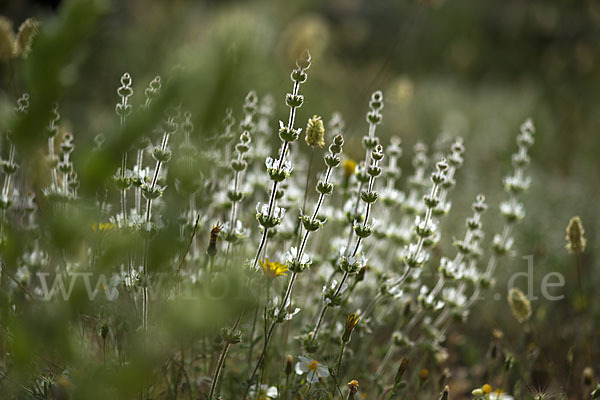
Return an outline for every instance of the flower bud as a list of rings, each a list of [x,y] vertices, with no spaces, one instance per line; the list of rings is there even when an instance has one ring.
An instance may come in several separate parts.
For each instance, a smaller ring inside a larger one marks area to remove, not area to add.
[[[293,357],[290,355],[288,355],[286,359],[285,372],[285,374],[289,376],[293,371]]]
[[[404,356],[401,360],[394,380],[395,384],[398,384],[401,380],[407,369],[409,361],[409,359],[405,357]]]
[[[352,332],[360,320],[360,318],[356,313],[352,313],[347,316],[347,318],[342,336],[342,340],[345,344],[346,343],[350,342]]]
[[[349,391],[351,395],[353,395],[357,393],[359,389],[359,384],[357,380],[353,380],[348,383],[348,385]]]
[[[305,49],[300,56],[296,61],[296,66],[302,70],[306,70],[310,68],[311,64],[311,57],[310,53],[308,49]]]
[[[590,386],[593,384],[594,378],[594,373],[592,368],[591,367],[587,367],[585,368],[584,368],[582,376],[584,385],[586,386]]]

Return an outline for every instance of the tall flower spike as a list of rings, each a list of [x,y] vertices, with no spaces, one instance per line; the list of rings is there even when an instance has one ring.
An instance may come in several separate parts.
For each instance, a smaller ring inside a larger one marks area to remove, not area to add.
[[[417,216],[414,223],[413,228],[418,238],[417,242],[415,246],[410,245],[404,257],[404,262],[407,268],[421,267],[428,257],[422,253],[425,240],[435,234],[437,230],[437,225],[432,221],[433,210],[439,203],[439,188],[446,180],[446,173],[448,166],[447,161],[443,160],[436,163],[436,170],[432,173],[430,178],[432,186],[429,194],[423,196],[423,201],[426,207],[425,217]]]
[[[152,100],[157,96],[160,91],[161,87],[162,87],[161,78],[160,76],[156,76],[149,84],[148,87],[144,90],[145,102],[143,106],[144,108],[148,108],[150,105]]]
[[[517,196],[529,188],[530,182],[530,178],[525,176],[525,169],[530,162],[528,151],[534,142],[533,136],[535,129],[532,121],[528,119],[521,125],[519,133],[516,140],[518,148],[517,152],[513,154],[512,160],[513,168],[513,173],[504,178],[505,191],[509,194],[509,199],[500,203],[500,209],[501,213],[505,219],[505,225],[502,233],[494,235],[492,246],[497,256],[510,253],[513,240],[510,235],[511,230],[513,225],[521,220],[525,215],[525,210],[523,205],[517,200]],[[488,278],[492,275],[496,265],[497,259],[494,255],[487,264],[486,275]]]
[[[291,248],[286,258],[286,265],[288,269],[292,274],[285,292],[281,306],[278,310],[278,315],[283,315],[284,309],[288,303],[291,303],[291,298],[292,292],[297,275],[307,269],[311,264],[310,257],[304,253],[309,235],[322,227],[325,221],[318,217],[320,209],[326,196],[331,194],[333,190],[333,185],[330,181],[333,169],[339,166],[341,162],[339,155],[342,151],[342,147],[344,143],[342,135],[338,134],[333,139],[332,143],[329,147],[329,153],[323,157],[327,168],[324,178],[318,181],[317,190],[319,193],[319,198],[313,212],[312,216],[305,215],[301,215],[301,222],[305,230],[299,248]],[[250,381],[254,379],[258,370],[264,359],[268,345],[276,325],[280,321],[277,319],[272,322],[265,338],[265,343],[262,352],[251,376]],[[264,207],[257,207],[257,218],[260,224],[263,225],[265,233],[267,228],[263,221],[269,218]]]
[[[2,164],[4,175],[4,182],[0,199],[0,209],[6,210],[13,202],[17,189],[12,190],[12,185],[15,173],[17,172],[18,166],[15,161],[15,157],[16,149],[11,138],[12,132],[8,133],[9,152],[7,160],[2,160]],[[17,107],[15,107],[14,112],[18,114],[26,114],[29,109],[29,93],[24,93],[17,101]]]
[[[370,163],[366,171],[368,178],[367,190],[360,190],[363,185],[359,186],[359,193],[356,205],[362,199],[366,204],[366,208],[362,224],[355,220],[348,236],[349,240],[348,245],[339,258],[338,263],[340,268],[343,272],[342,278],[330,294],[324,295],[324,303],[322,307],[314,330],[312,334],[311,343],[314,343],[318,335],[324,317],[329,307],[339,301],[339,297],[345,288],[345,282],[348,278],[350,274],[357,274],[366,263],[364,256],[359,261],[358,254],[362,240],[370,236],[373,231],[373,226],[369,221],[372,206],[378,198],[378,195],[374,188],[375,179],[381,174],[382,170],[378,164],[384,157],[382,145],[377,145],[370,155]],[[354,233],[357,237],[354,250],[350,250],[350,244]]]
[[[116,106],[116,114],[120,117],[121,121],[121,125],[123,125],[126,118],[132,112],[132,107],[129,103],[129,99],[133,93],[133,89],[131,88],[132,80],[130,74],[126,72],[122,76],[120,81],[121,85],[118,89],[117,92],[121,100]]]
[[[381,91],[377,91],[372,94],[369,104],[370,111],[367,114],[366,119],[369,125],[369,130],[368,135],[363,137],[362,142],[363,146],[366,150],[365,165],[368,165],[370,161],[369,152],[375,148],[379,144],[379,140],[375,135],[376,126],[380,124],[382,120],[382,116],[380,112],[383,108],[383,96]]]
[[[291,163],[286,161],[287,154],[291,143],[297,140],[301,132],[301,128],[295,129],[294,126],[297,109],[302,106],[304,100],[303,96],[299,94],[300,85],[306,81],[308,76],[306,72],[310,66],[311,62],[311,55],[306,49],[296,61],[296,67],[291,74],[291,78],[294,84],[292,93],[286,94],[286,104],[290,110],[287,124],[280,120],[279,137],[282,143],[278,153],[278,160],[266,161],[267,171],[272,182],[266,218],[264,214],[257,214],[257,218],[263,221],[270,219],[276,206],[278,190],[279,184],[289,177],[292,169]],[[252,267],[255,270],[267,240],[270,228],[275,227],[263,225],[263,231]]]
[[[247,168],[247,163],[246,159],[251,147],[251,135],[255,130],[254,116],[258,108],[258,99],[254,91],[250,91],[245,98],[245,102],[243,107],[245,115],[240,124],[242,131],[239,141],[235,147],[235,154],[237,157],[231,161],[230,165],[233,172],[233,177],[231,186],[226,194],[231,202],[231,210],[230,219],[225,228],[225,240],[229,242],[227,248],[227,262],[231,245],[242,236],[242,230],[237,228],[239,223],[237,219],[238,203],[241,202],[244,196],[241,187],[242,183],[241,180],[244,176],[244,172]],[[228,118],[233,118],[229,114]]]
[[[366,119],[369,125],[369,130],[367,135],[363,137],[362,144],[366,152],[364,162],[361,163],[356,173],[357,187],[356,191],[357,195],[349,220],[351,221],[351,228],[348,237],[348,243],[344,253],[344,257],[348,256],[351,250],[350,245],[354,234],[363,234],[369,236],[372,232],[372,226],[368,226],[363,223],[364,227],[354,222],[362,218],[359,212],[360,202],[361,198],[367,205],[367,214],[365,220],[368,219],[370,206],[377,198],[378,194],[373,191],[374,178],[381,174],[382,168],[378,166],[379,160],[383,157],[382,148],[379,144],[379,140],[375,135],[377,125],[381,123],[382,117],[379,112],[383,107],[383,97],[381,91],[377,91],[372,94]],[[372,155],[381,153],[381,157],[376,163],[372,164]],[[369,186],[367,193],[363,189],[365,185]],[[357,241],[357,247],[360,243],[360,235]]]

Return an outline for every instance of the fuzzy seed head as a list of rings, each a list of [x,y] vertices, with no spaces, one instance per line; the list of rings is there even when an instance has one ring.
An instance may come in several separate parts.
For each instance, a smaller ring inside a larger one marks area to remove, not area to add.
[[[516,288],[512,288],[508,294],[508,300],[512,314],[520,323],[527,321],[531,315],[531,305],[530,301],[524,293],[520,289]]]
[[[13,30],[12,22],[6,18],[0,15],[0,60],[6,60],[10,59],[13,55],[15,43],[15,36]]]
[[[16,39],[14,48],[15,56],[18,57],[26,58],[30,51],[32,42],[38,31],[38,23],[35,19],[29,18],[23,22],[19,28]]]
[[[567,240],[566,248],[570,254],[582,254],[585,250],[586,244],[586,240],[584,236],[585,232],[579,216],[574,216],[570,221],[566,230],[566,242]]]
[[[323,122],[320,116],[315,115],[309,119],[307,124],[305,140],[308,145],[312,147],[318,147],[322,148],[325,144],[324,135],[325,137],[325,130]]]

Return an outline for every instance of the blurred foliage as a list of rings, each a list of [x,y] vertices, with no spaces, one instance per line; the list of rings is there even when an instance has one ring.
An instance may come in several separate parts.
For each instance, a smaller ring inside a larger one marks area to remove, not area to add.
[[[11,131],[28,178],[40,200],[43,227],[53,234],[43,239],[72,255],[82,251],[77,245],[97,215],[78,215],[66,222],[45,213],[41,194],[45,132],[53,102],[60,102],[65,130],[73,130],[77,148],[92,148],[97,133],[107,138],[100,152],[74,152],[83,204],[92,205],[120,162],[121,152],[156,126],[169,106],[192,108],[197,142],[218,142],[226,107],[239,110],[245,94],[252,88],[261,96],[271,92],[276,100],[276,118],[285,119],[284,100],[290,67],[302,49],[309,48],[313,56],[310,78],[303,91],[307,102],[298,112],[299,126],[315,113],[327,117],[339,110],[346,118],[346,153],[357,159],[362,155],[360,139],[367,129],[363,111],[373,90],[382,89],[387,99],[381,137],[401,136],[406,154],[419,139],[432,144],[438,137],[463,135],[467,151],[453,199],[455,216],[447,224],[461,225],[474,194],[484,192],[493,206],[502,198],[500,179],[509,166],[517,126],[529,115],[537,122],[536,144],[532,149],[532,189],[524,199],[528,215],[516,234],[518,257],[503,260],[497,279],[499,288],[514,272],[527,270],[522,255],[534,254],[535,291],[546,273],[556,270],[566,276],[565,300],[553,303],[541,299],[533,304],[532,326],[547,369],[564,376],[570,373],[564,359],[570,347],[583,339],[598,344],[600,309],[594,296],[582,300],[577,292],[575,262],[564,250],[564,230],[573,214],[582,216],[589,247],[580,260],[585,288],[592,292],[600,282],[596,255],[600,221],[597,202],[600,197],[599,128],[600,58],[600,5],[593,1],[546,1],[416,0],[250,1],[68,0],[55,9],[30,1],[4,0],[0,12],[13,20],[15,26],[32,15],[40,20],[40,33],[28,58],[0,64],[0,132]],[[1,295],[2,324],[11,337],[1,337],[16,363],[14,381],[27,386],[33,364],[41,375],[51,369],[45,360],[59,358],[62,363],[87,368],[86,359],[77,359],[78,335],[67,321],[79,321],[91,306],[83,299],[52,308],[34,306],[29,314],[14,316],[6,293]],[[505,302],[489,299],[477,308],[461,335],[449,336],[454,364],[470,367],[485,357],[492,329],[501,328],[508,337],[520,337]],[[218,319],[219,302],[198,301],[191,304],[167,304],[162,316],[167,335],[184,337],[213,327],[237,310],[224,310]],[[80,377],[81,387],[92,388],[109,383],[126,399],[138,394],[128,387],[128,381],[142,382],[148,358],[164,356],[163,338],[156,337],[153,352],[123,338],[138,354],[118,374],[102,368]],[[150,108],[135,113],[121,128],[114,114],[119,78],[127,70],[134,78],[134,103],[141,103],[143,90],[156,74],[163,76],[163,89]],[[155,269],[177,252],[177,226],[169,226],[158,240],[166,246],[151,249]],[[25,246],[19,232],[8,232],[9,240],[1,255],[7,264],[15,265]],[[30,93],[31,105],[27,118],[16,117],[11,111],[23,91]],[[111,264],[111,248],[117,255],[135,239],[118,237],[99,264],[108,270]],[[494,207],[485,218],[486,227],[498,232],[501,222]],[[99,387],[74,398],[109,398],[111,390]],[[206,174],[214,173],[210,160],[197,168]],[[80,324],[99,329],[100,320],[91,319]],[[599,348],[586,349],[591,359],[599,360]],[[410,156],[400,160],[404,171],[409,171]],[[59,386],[69,384],[64,376],[53,376]],[[197,315],[213,316],[216,320],[198,320]],[[166,210],[165,214],[176,220],[176,210]],[[583,302],[585,311],[572,312]],[[83,295],[83,288],[75,288],[73,293]],[[579,369],[587,360],[577,359]]]

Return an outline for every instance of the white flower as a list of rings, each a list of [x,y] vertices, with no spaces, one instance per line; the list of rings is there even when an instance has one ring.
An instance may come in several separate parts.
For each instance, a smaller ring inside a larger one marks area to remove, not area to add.
[[[515,218],[518,220],[522,220],[525,216],[525,210],[523,204],[515,201],[504,201],[500,203],[500,209],[501,213],[505,216],[509,216]]]
[[[284,217],[286,210],[285,208],[279,207],[276,206],[273,211],[273,216],[276,218],[281,219]]]
[[[469,281],[473,282],[477,282],[480,278],[481,275],[477,269],[474,263],[470,263],[468,267],[463,270],[463,278]]]
[[[295,368],[296,373],[299,375],[307,374],[306,379],[307,382],[312,384],[318,382],[319,378],[325,378],[329,377],[329,372],[328,368],[324,365],[315,360],[310,359],[299,355],[298,359],[301,360],[296,363]]]
[[[291,265],[295,263],[296,261],[298,249],[295,247],[291,247],[287,254],[286,255],[286,264]],[[312,261],[309,255],[303,252],[302,256],[301,257],[299,261],[298,259],[299,264],[304,268],[310,268]]]
[[[389,295],[394,298],[401,298],[404,293],[404,292],[399,286],[395,286],[393,287],[392,287],[387,290]]]
[[[466,302],[466,296],[460,292],[454,287],[446,288],[442,291],[442,296],[446,302],[450,303],[458,307],[462,307]]]
[[[392,188],[387,187],[381,191],[380,197],[385,204],[396,205],[401,204],[404,200],[405,196],[404,193]]]
[[[256,210],[257,214],[261,214],[265,216],[267,216],[269,207],[268,204],[258,202],[256,208]]]
[[[289,297],[282,311],[284,312],[283,320],[287,321],[291,320],[293,316],[297,314],[301,309],[297,307],[292,310],[289,308],[291,304],[291,300]],[[278,319],[281,308],[279,304],[279,299],[276,295],[272,300],[273,308],[273,312],[272,312],[274,319]]]
[[[276,161],[271,157],[267,157],[265,161],[265,164],[267,169],[271,169],[273,168]]]
[[[431,231],[435,233],[437,230],[437,223],[431,218],[427,219],[423,217],[419,216],[415,217],[415,221],[414,225],[423,231]]]
[[[333,303],[333,299],[338,297],[348,288],[348,284],[344,283],[337,294],[336,293],[336,289],[338,284],[337,280],[333,279],[331,283],[329,289],[326,284],[323,286],[322,291],[324,298],[325,303],[329,306]],[[334,298],[334,293],[336,295]],[[336,306],[334,307],[340,307],[338,306],[340,305]]]
[[[273,386],[269,386],[265,384],[261,384],[258,388],[256,384],[251,387],[249,394],[250,398],[261,400],[274,399],[278,397],[279,395],[277,388]]]
[[[235,227],[232,231],[230,228],[230,223],[229,221],[224,224],[222,230],[228,234],[232,234],[239,239],[247,238],[249,235],[250,231],[248,228],[244,228],[242,222],[238,219],[235,224]]]
[[[418,253],[416,252],[420,249],[419,248],[416,243],[411,243],[409,246],[404,248],[404,253],[406,257],[410,260],[414,261],[415,264],[420,265],[427,261],[428,257],[427,253],[421,249]]]
[[[21,283],[27,286],[30,282],[31,278],[31,274],[28,267],[26,265],[22,265],[24,266],[19,267],[16,272],[15,274],[15,278]]]
[[[436,300],[434,294],[429,289],[426,285],[422,285],[420,289],[420,294],[418,297],[419,301],[426,307],[434,310],[438,310],[444,307],[444,301]]]
[[[265,162],[265,163],[267,170],[277,169],[282,170],[289,174],[292,172],[293,168],[291,162],[288,160],[284,161],[280,166],[279,162],[280,161],[274,159],[268,156]],[[279,166],[281,167],[277,168]]]

